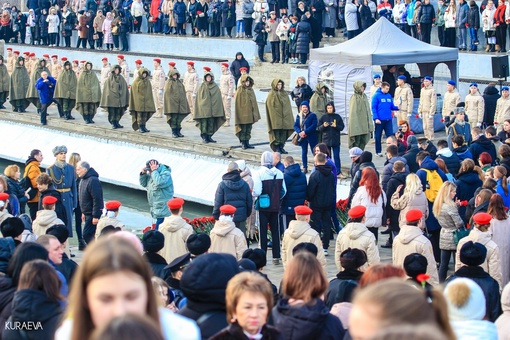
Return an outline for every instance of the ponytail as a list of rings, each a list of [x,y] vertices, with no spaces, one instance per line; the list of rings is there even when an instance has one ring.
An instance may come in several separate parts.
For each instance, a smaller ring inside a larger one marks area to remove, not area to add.
[[[429,289],[425,289],[425,293],[432,301],[430,302],[435,314],[437,323],[442,331],[446,335],[449,340],[455,340],[456,336],[450,324],[449,320],[447,303],[445,298],[443,294],[439,289],[435,288],[431,288]]]

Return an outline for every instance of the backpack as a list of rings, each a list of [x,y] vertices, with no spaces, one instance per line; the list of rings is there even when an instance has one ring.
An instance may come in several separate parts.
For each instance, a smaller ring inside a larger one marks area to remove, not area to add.
[[[443,183],[443,181],[441,177],[437,171],[432,171],[425,169],[420,169],[426,172],[426,185],[425,194],[429,202],[434,202],[439,190]]]

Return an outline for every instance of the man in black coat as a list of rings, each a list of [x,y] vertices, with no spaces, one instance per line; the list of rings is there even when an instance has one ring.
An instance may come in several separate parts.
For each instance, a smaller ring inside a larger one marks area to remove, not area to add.
[[[322,18],[320,23],[319,20],[318,22],[316,15],[312,16],[312,15],[309,11],[304,14],[307,16],[311,29],[311,34],[312,48],[318,48],[321,40],[322,40]],[[317,4],[322,4],[324,10],[325,6],[323,2],[324,1],[316,1]]]
[[[496,87],[496,83],[492,82],[485,88],[483,95],[484,103],[485,103],[484,112],[483,122],[486,126],[493,125],[497,101],[500,97],[499,91]],[[502,123],[501,121],[497,123]]]
[[[165,239],[163,234],[156,230],[149,230],[143,234],[142,239],[142,243],[144,251],[143,257],[149,264],[152,270],[154,276],[156,276],[164,280],[166,280],[169,275],[168,270],[164,268],[168,265],[166,261],[158,252],[163,248]]]
[[[213,217],[218,221],[220,214],[220,207],[227,204],[234,206],[236,209],[233,220],[237,228],[239,228],[246,235],[246,218],[251,215],[252,211],[253,201],[252,195],[248,184],[241,178],[238,164],[235,162],[230,162],[227,169],[227,173],[222,176],[222,180],[218,185],[215,196],[213,211]]]
[[[236,52],[236,57],[234,61],[233,60],[230,67],[230,71],[233,76],[235,80],[235,85],[237,89],[238,80],[241,78],[241,73],[240,68],[244,67],[247,68],[247,72],[249,75],[250,70],[250,66],[249,64],[242,53],[243,52]]]
[[[479,159],[481,152],[488,152],[492,159],[491,165],[496,165],[497,156],[497,152],[495,147],[493,143],[485,136],[481,128],[477,127],[473,127],[471,130],[472,142],[469,148],[474,160],[475,164],[476,165],[480,166]]]
[[[376,172],[379,179],[379,173],[376,168],[374,163],[372,161],[372,153],[368,151],[364,151],[361,155],[359,159],[359,166],[351,182],[350,186],[351,186],[349,194],[349,199],[348,208],[350,208],[350,204],[359,186],[359,182],[361,181],[361,177],[363,169],[367,167],[372,167]]]
[[[462,277],[469,278],[478,284],[484,293],[486,300],[486,316],[489,321],[494,322],[501,313],[500,291],[498,282],[487,273],[480,265],[485,262],[487,251],[486,247],[480,243],[469,241],[462,246],[460,253],[460,260],[464,265],[445,281],[445,283],[451,282],[457,278]]]
[[[393,164],[393,170],[394,172],[391,176],[386,185],[386,191],[385,191],[388,201],[390,201],[392,196],[397,190],[400,185],[403,185],[400,191],[402,194],[405,188],[405,183],[408,173],[406,170],[406,165],[403,161],[398,161]],[[400,230],[399,223],[400,210],[396,210],[391,207],[391,204],[386,204],[386,213],[389,220],[388,228],[390,237],[386,243],[380,246],[386,248],[392,248],[392,244],[394,236],[398,234]]]
[[[102,214],[102,210],[104,206],[103,201],[103,191],[98,177],[99,177],[98,173],[92,168],[88,162],[82,161],[77,164],[76,171],[77,174],[81,179],[78,192],[79,192],[79,202],[82,213],[82,220],[84,221],[83,236],[84,241],[88,243],[94,239],[98,221]]]
[[[280,208],[280,215],[282,219],[284,230],[286,229],[290,221],[295,220],[295,213],[294,208],[299,205],[303,205],[306,199],[307,180],[306,175],[302,172],[299,164],[295,163],[293,156],[287,156],[284,160],[284,164],[285,168],[284,173],[284,180],[287,190],[286,195],[282,198]]]
[[[73,278],[78,269],[78,264],[67,256],[66,251],[62,255],[62,261],[60,264],[56,264],[57,270],[63,274],[69,286],[70,286]],[[61,244],[64,249],[67,248],[67,242],[69,235],[69,231],[65,225],[55,225],[50,227],[46,230],[46,234],[52,235],[56,237]]]
[[[314,229],[321,235],[321,227],[324,235],[322,237],[323,248],[326,256],[329,247],[329,243],[331,236],[332,221],[331,218],[331,208],[335,198],[336,185],[335,176],[332,172],[332,166],[326,163],[326,155],[322,153],[318,153],[315,157],[315,170],[310,176],[306,192],[306,196],[312,210],[310,226]]]

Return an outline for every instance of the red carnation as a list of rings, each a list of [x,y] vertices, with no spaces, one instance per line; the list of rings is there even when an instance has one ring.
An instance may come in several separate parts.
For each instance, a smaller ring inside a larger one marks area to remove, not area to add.
[[[419,119],[417,118],[419,118],[419,114],[418,114],[414,116],[416,117],[415,118]]]
[[[417,279],[417,281],[421,283],[422,287],[425,288],[426,281],[431,277],[427,274],[425,273],[423,274],[419,274],[416,279]]]

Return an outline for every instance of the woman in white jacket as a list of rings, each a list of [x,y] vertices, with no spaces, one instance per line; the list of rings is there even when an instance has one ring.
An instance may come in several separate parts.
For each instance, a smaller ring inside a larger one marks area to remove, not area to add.
[[[456,30],[455,19],[457,12],[456,5],[455,1],[450,1],[450,3],[445,11],[444,17],[445,25],[445,47],[449,47],[456,48]]]
[[[359,34],[358,13],[358,9],[360,5],[359,6],[358,0],[353,0],[346,3],[345,8],[345,20],[347,31],[347,39],[351,39],[355,37]]]
[[[412,209],[417,209],[421,210],[425,218],[424,218],[419,226],[423,230],[425,227],[425,220],[428,216],[429,212],[428,207],[428,201],[423,191],[423,187],[419,178],[416,174],[412,173],[406,177],[406,183],[404,191],[400,196],[403,185],[400,185],[392,196],[390,203],[393,209],[400,210],[399,221],[399,227],[400,227],[406,224],[406,212]]]
[[[265,16],[267,17],[269,6],[266,0],[256,0],[254,6],[254,11],[252,15],[253,20],[254,18],[254,23],[258,23],[260,20],[261,16]]]
[[[495,194],[491,197],[487,212],[492,215],[492,218],[490,228],[490,232],[492,235],[492,239],[497,245],[499,249],[501,264],[501,273],[502,281],[501,283],[502,287],[506,286],[510,281],[510,219],[507,214],[502,198],[499,194]]]
[[[383,223],[385,207],[387,203],[386,196],[379,183],[377,174],[373,168],[368,167],[363,169],[361,178],[360,185],[355,194],[352,201],[351,206],[356,206],[361,205],[366,207],[367,211],[365,217],[365,225],[374,235],[377,243],[378,237],[378,228],[386,224]]]
[[[496,9],[492,0],[487,2],[487,6],[482,13],[482,23],[483,31],[487,40],[487,50],[485,51],[491,52],[495,52],[496,36],[496,31],[495,22],[494,18]]]
[[[289,31],[291,24],[287,16],[283,16],[281,21],[280,21],[276,30],[276,34],[279,38],[281,43],[281,56],[282,64],[287,63],[288,63],[289,55],[289,44],[288,46]]]
[[[56,12],[55,8],[51,8],[46,20],[48,23],[48,30],[50,41],[50,47],[52,46],[56,46],[57,35],[59,34],[60,19]]]

